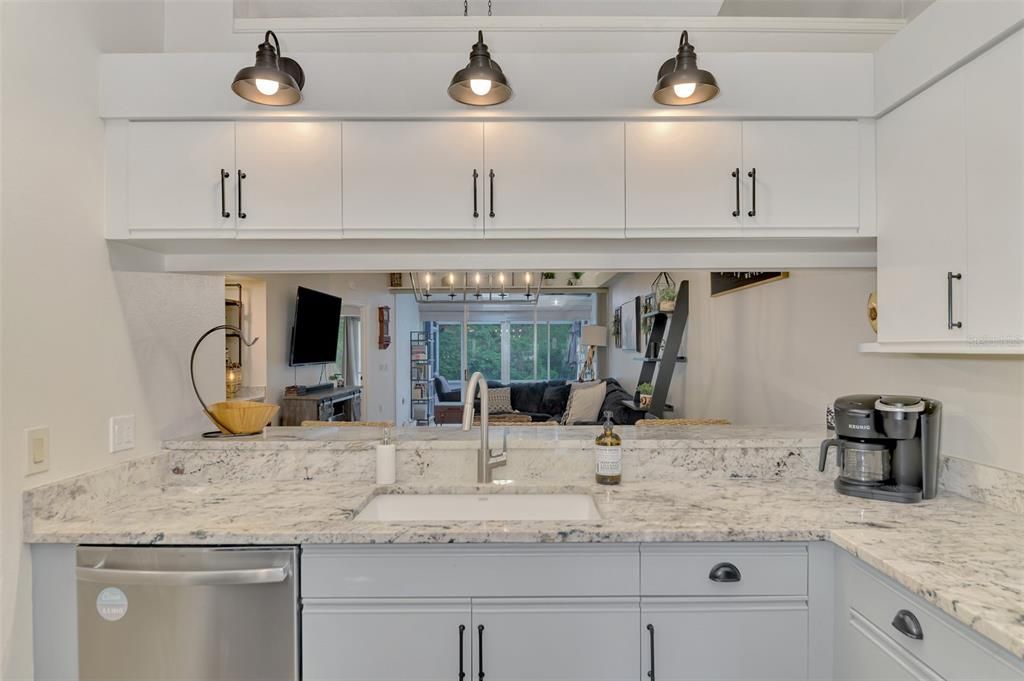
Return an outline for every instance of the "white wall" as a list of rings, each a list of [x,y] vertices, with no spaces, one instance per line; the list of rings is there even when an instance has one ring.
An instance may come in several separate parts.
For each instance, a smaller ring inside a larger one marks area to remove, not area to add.
[[[2,429],[0,470],[2,518],[0,616],[0,677],[11,680],[32,678],[30,557],[20,541],[22,489],[153,452],[162,437],[198,430],[206,425],[192,397],[186,368],[192,343],[203,330],[223,321],[222,277],[112,272],[103,233],[103,126],[98,117],[96,57],[100,51],[160,49],[162,6],[153,2],[3,2],[2,7],[2,109],[3,241],[0,277],[2,296]],[[24,429],[37,426],[50,427],[50,471],[26,479]],[[116,455],[107,454],[108,420],[112,415],[136,414],[136,448]],[[201,387],[212,401],[223,397],[223,352],[213,338],[200,358],[201,375],[213,377]]]
[[[286,386],[294,384],[318,384],[321,374],[321,366],[292,367],[288,365],[291,335],[297,286],[302,286],[341,297],[345,307],[353,305],[360,307],[362,322],[363,378],[362,419],[393,421],[395,417],[395,343],[388,350],[379,350],[377,340],[377,306],[395,306],[394,296],[387,289],[387,274],[276,274],[263,276],[267,286],[267,399],[271,402],[279,402]],[[333,367],[329,364],[326,373],[333,373]]]
[[[396,294],[391,312],[392,320],[392,339],[396,359],[395,382],[395,393],[396,425],[405,425],[412,423],[409,401],[411,397],[411,366],[409,361],[411,349],[410,332],[422,330],[420,308],[413,294],[408,294]]]
[[[708,272],[678,272],[673,275],[691,281],[691,314],[685,353],[690,359],[685,371],[677,371],[670,401],[682,399],[685,417],[726,417],[740,424],[806,424],[822,422],[824,406],[839,395],[864,392],[921,394],[944,402],[943,453],[1024,473],[1024,359],[1009,357],[978,358],[860,354],[856,344],[875,340],[866,318],[866,300],[876,283],[874,270],[797,270],[788,279],[711,299]],[[627,297],[647,291],[655,273],[621,275],[611,282],[609,310],[623,303]],[[610,375],[621,379],[627,390],[632,390],[640,367],[623,352],[609,349]],[[676,381],[685,376],[685,387]]]

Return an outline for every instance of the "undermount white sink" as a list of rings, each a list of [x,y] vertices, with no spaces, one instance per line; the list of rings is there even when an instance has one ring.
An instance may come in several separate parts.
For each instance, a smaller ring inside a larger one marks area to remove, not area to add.
[[[487,521],[574,520],[597,520],[601,517],[592,498],[582,494],[407,494],[403,495],[381,495],[374,497],[356,517],[356,521]]]

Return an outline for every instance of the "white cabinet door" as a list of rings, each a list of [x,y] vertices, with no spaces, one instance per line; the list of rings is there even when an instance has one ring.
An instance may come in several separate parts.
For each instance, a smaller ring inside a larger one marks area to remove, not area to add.
[[[236,128],[237,162],[236,178],[240,185],[235,198],[240,236],[307,236],[322,237],[331,232],[340,236],[342,222],[341,123],[336,122],[237,122]]]
[[[741,226],[741,179],[742,173],[741,124],[737,122],[663,122],[626,122],[626,234],[630,237],[656,237],[718,235]]]
[[[743,225],[750,229],[765,228],[811,229],[828,228],[858,229],[860,222],[860,132],[856,121],[760,121],[743,123]]]
[[[342,600],[306,599],[303,604],[302,627],[302,656],[303,678],[307,681],[449,681],[459,678],[459,671],[470,674],[470,599]]]
[[[127,155],[127,229],[134,233],[174,232],[173,236],[233,236],[235,225],[234,191],[235,187],[235,159],[234,122],[133,122],[128,126]]]
[[[1024,33],[1019,32],[965,67],[966,109],[967,266],[965,272],[969,337],[983,341],[1024,343]]]
[[[484,124],[486,180],[485,203],[487,214],[485,233],[487,237],[562,238],[624,237],[624,124],[619,122],[488,122]]]
[[[638,645],[639,605],[636,598],[584,598],[580,599],[473,599],[473,677],[510,681],[620,681],[639,678],[640,654]]]
[[[877,129],[878,201],[878,341],[956,341],[965,337],[965,328],[954,326],[957,321],[966,325],[965,291],[970,285],[966,270],[965,124],[963,72],[956,72],[880,119]],[[966,275],[961,279],[948,281],[948,273]],[[952,315],[947,309],[952,299]]]
[[[808,616],[806,600],[775,598],[752,599],[730,598],[644,598],[641,603],[642,611],[643,669],[648,673],[653,667],[657,681],[742,681],[763,680],[794,681],[808,678]]]
[[[483,208],[485,177],[483,154],[483,122],[351,122],[343,125],[344,223],[346,236],[433,238],[460,237],[482,237],[484,223]]]

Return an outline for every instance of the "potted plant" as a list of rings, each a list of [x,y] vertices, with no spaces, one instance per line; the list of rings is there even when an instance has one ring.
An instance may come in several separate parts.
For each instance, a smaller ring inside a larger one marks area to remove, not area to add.
[[[674,312],[677,293],[676,289],[664,288],[659,291],[658,298],[658,308],[660,312],[667,313]]]
[[[637,390],[639,397],[639,406],[643,409],[649,409],[651,405],[653,396],[653,386],[649,383],[645,383],[638,385]]]

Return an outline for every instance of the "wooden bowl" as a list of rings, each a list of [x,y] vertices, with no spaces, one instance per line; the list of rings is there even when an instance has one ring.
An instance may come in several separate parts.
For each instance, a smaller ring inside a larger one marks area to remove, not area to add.
[[[219,429],[227,434],[238,435],[253,435],[261,433],[266,425],[274,418],[280,408],[278,405],[249,401],[233,401],[229,402],[220,402],[209,405],[210,411],[223,426],[217,424]]]

